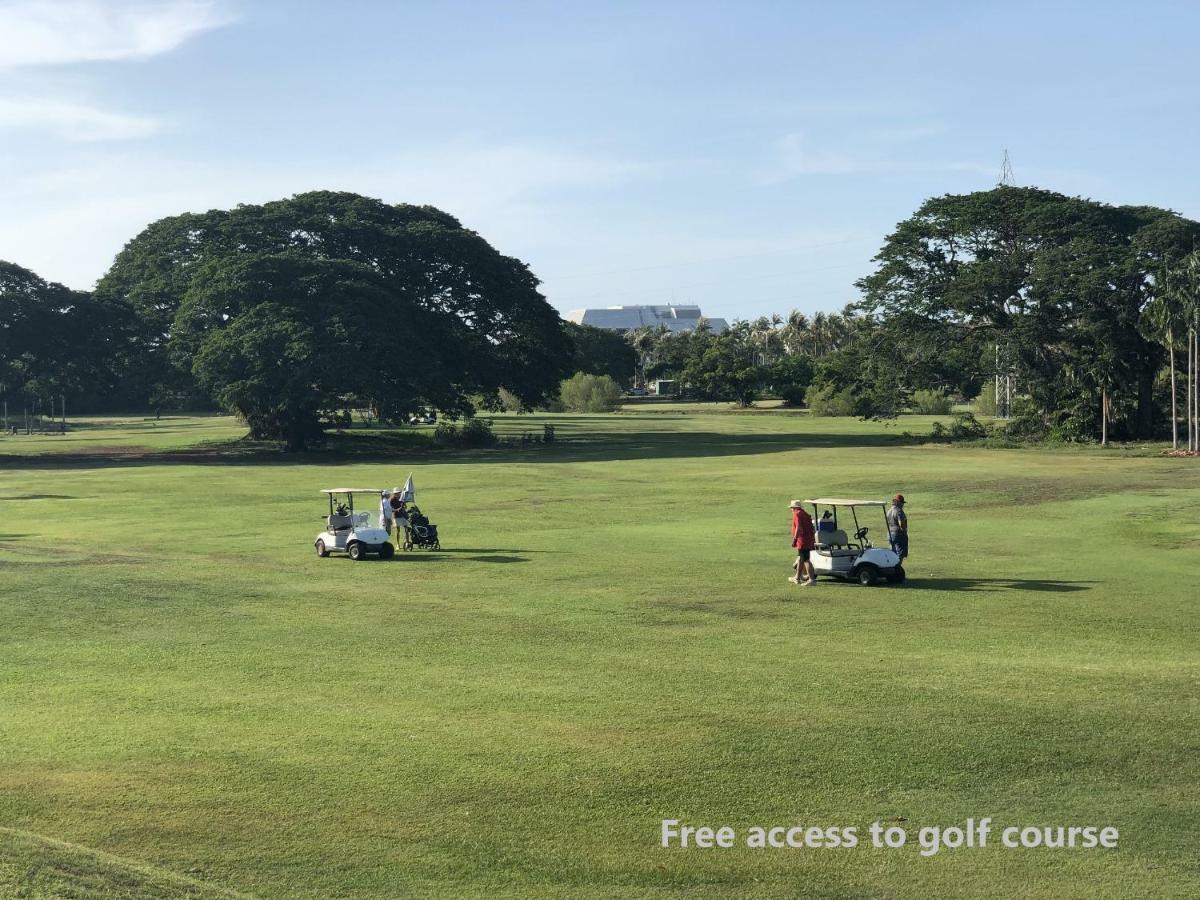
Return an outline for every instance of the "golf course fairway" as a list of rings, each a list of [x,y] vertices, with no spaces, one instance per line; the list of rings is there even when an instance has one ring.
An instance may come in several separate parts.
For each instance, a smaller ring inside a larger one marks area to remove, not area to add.
[[[639,406],[611,415],[497,416],[496,430],[509,438],[555,425],[554,444],[434,452],[402,436],[347,434],[325,450],[296,456],[246,447],[232,418],[94,419],[61,436],[0,438],[0,897],[764,896],[869,897],[1193,897],[1200,893],[1200,631],[1200,468],[1146,448],[995,449],[924,442],[934,419],[906,416],[889,426],[787,412]],[[912,541],[906,585],[790,584],[789,500],[824,495],[887,499],[905,493]],[[356,562],[313,553],[329,486],[392,488],[409,474],[445,549]],[[1110,849],[1003,848],[1001,827],[1113,826],[1120,840]],[[853,827],[857,848],[747,848],[741,837],[754,826]],[[919,829],[965,825],[968,818],[994,822],[990,845],[921,854]],[[662,820],[737,831],[731,849],[661,847]],[[873,848],[866,829],[875,821],[908,831],[905,847]]]

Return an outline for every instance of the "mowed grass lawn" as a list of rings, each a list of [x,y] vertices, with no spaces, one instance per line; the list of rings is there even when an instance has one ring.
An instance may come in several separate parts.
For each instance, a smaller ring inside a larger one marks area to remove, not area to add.
[[[1200,891],[1200,635],[1197,628],[1200,489],[1197,462],[1126,450],[1000,450],[920,444],[901,432],[928,433],[930,420],[906,419],[891,427],[783,413],[640,407],[613,416],[502,417],[507,435],[557,424],[556,446],[486,451],[248,456],[211,449],[241,433],[229,418],[105,420],[66,436],[0,438],[0,896],[354,897],[453,895],[572,896],[1195,897]],[[954,850],[923,858],[918,848],[665,850],[657,845],[662,818],[698,825],[858,825],[881,821],[909,828],[962,824],[970,816],[1006,825],[1113,825],[1121,831],[1117,850]],[[904,587],[790,586],[789,499],[817,495],[889,497],[899,488],[909,497],[913,553]],[[440,526],[445,551],[358,562],[313,555],[325,486],[394,486],[413,471],[420,504]]]

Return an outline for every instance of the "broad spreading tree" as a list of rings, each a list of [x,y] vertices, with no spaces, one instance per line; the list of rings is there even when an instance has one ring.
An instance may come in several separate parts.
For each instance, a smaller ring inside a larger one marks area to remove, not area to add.
[[[877,271],[860,281],[865,309],[886,322],[904,321],[910,337],[977,349],[980,381],[995,372],[988,360],[998,360],[1049,427],[1070,436],[1109,436],[1114,419],[1125,436],[1150,436],[1156,426],[1155,378],[1165,360],[1161,345],[1146,337],[1140,323],[1163,261],[1200,236],[1200,225],[1163,210],[1145,207],[1116,207],[1033,188],[1002,186],[990,191],[932,198],[890,234],[876,257]],[[920,372],[898,367],[897,378],[911,378]]]
[[[300,447],[313,438],[335,405],[371,405],[385,417],[430,404],[452,413],[473,411],[473,396],[492,406],[503,387],[530,408],[545,401],[571,366],[573,347],[558,315],[538,290],[538,281],[522,261],[505,256],[450,215],[428,206],[392,205],[351,193],[315,192],[269,203],[172,217],[152,224],[124,248],[97,287],[97,296],[133,309],[142,325],[136,339],[147,366],[159,383],[208,393],[244,416],[256,437],[282,439]],[[272,351],[286,361],[287,377],[269,372]],[[255,366],[250,358],[260,351],[269,355]]]
[[[0,261],[0,397],[16,409],[18,404],[46,410],[61,397],[71,397],[71,402],[90,409],[112,407],[121,387],[118,369],[123,369],[132,320],[124,307],[105,304],[91,295],[44,279],[17,264]]]

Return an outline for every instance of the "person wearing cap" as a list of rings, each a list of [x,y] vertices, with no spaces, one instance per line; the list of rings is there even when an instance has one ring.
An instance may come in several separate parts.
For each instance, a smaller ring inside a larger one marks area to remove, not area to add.
[[[800,500],[793,500],[790,505],[792,512],[792,546],[797,549],[797,557],[793,564],[796,574],[788,579],[791,583],[804,586],[816,585],[816,574],[810,559],[811,552],[815,547],[815,530],[813,521]],[[802,572],[806,573],[802,579]]]
[[[892,549],[903,561],[908,554],[907,516],[904,510],[905,500],[903,494],[898,494],[893,498],[892,505],[884,512],[889,532],[889,539]]]
[[[398,549],[403,549],[404,544],[410,542],[410,530],[404,491],[400,487],[393,488],[389,503],[395,530],[396,544]]]

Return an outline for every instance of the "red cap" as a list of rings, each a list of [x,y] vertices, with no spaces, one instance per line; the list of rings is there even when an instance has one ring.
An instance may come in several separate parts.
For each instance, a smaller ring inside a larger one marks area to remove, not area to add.
[[[905,498],[902,494],[898,494],[893,498],[893,502],[902,504],[905,503]]]

